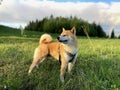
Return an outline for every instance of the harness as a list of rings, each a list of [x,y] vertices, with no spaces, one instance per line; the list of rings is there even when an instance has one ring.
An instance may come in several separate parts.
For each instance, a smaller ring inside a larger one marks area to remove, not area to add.
[[[65,51],[70,58],[69,62],[73,62],[74,59],[77,53],[73,54],[67,51]],[[59,58],[59,62],[61,65],[61,57],[60,48],[60,44],[58,48]]]
[[[77,53],[73,54],[67,51],[66,50],[67,55],[71,58],[69,61],[70,62],[72,62],[74,59]]]

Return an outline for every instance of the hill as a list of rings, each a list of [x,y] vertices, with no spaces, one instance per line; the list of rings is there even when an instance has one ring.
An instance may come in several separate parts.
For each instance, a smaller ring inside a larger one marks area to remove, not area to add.
[[[22,36],[21,34],[21,30],[19,29],[6,26],[0,25],[0,36],[4,36],[5,37],[10,36],[23,37],[32,38],[36,38],[37,37],[38,39],[43,32],[29,31],[27,31],[25,30]]]
[[[15,35],[13,36],[18,36],[20,32],[21,31],[15,28],[13,28],[6,26],[0,25],[0,35],[3,36],[8,36],[11,35],[9,36]]]

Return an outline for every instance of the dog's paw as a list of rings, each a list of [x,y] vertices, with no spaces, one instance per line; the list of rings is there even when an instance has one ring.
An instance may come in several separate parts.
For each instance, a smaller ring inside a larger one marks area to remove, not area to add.
[[[29,69],[28,73],[28,77],[30,75],[31,71]]]
[[[60,79],[63,84],[64,82],[64,77],[62,76],[60,76]]]

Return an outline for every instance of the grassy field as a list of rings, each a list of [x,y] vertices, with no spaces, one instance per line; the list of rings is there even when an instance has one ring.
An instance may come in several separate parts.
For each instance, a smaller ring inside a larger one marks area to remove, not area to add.
[[[59,62],[54,60],[55,59],[49,59],[45,60],[42,64],[39,65],[39,68],[35,68],[31,74],[32,75],[28,76],[28,70],[30,65],[32,61],[33,53],[35,48],[38,44],[39,38],[42,33],[36,32],[31,32],[25,31],[24,35],[22,36],[20,35],[20,31],[12,29],[4,28],[0,28],[0,90],[4,90],[5,87],[9,90],[120,90],[120,40],[118,39],[104,39],[92,38],[91,40],[93,44],[91,45],[88,39],[84,37],[78,37],[79,45],[79,52],[77,60],[71,75],[69,75],[67,71],[65,77],[65,82],[63,85],[59,79],[59,74],[60,66]],[[58,36],[54,34],[53,34],[52,35],[54,38]]]

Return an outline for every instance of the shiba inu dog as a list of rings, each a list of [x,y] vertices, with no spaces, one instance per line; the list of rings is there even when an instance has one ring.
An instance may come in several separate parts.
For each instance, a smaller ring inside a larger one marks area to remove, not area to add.
[[[58,41],[54,42],[52,42],[52,37],[48,34],[43,34],[40,39],[38,47],[36,48],[34,52],[33,61],[29,69],[28,73],[30,74],[34,67],[36,66],[43,61],[44,61],[47,56],[51,56],[56,59],[60,61],[61,65],[60,74],[60,79],[63,83],[64,81],[64,76],[67,66],[68,68],[68,72],[70,73],[73,67],[73,66],[75,63],[78,51],[78,46],[76,34],[76,30],[74,26],[71,30],[66,30],[63,28],[62,32],[58,38],[57,37]]]

